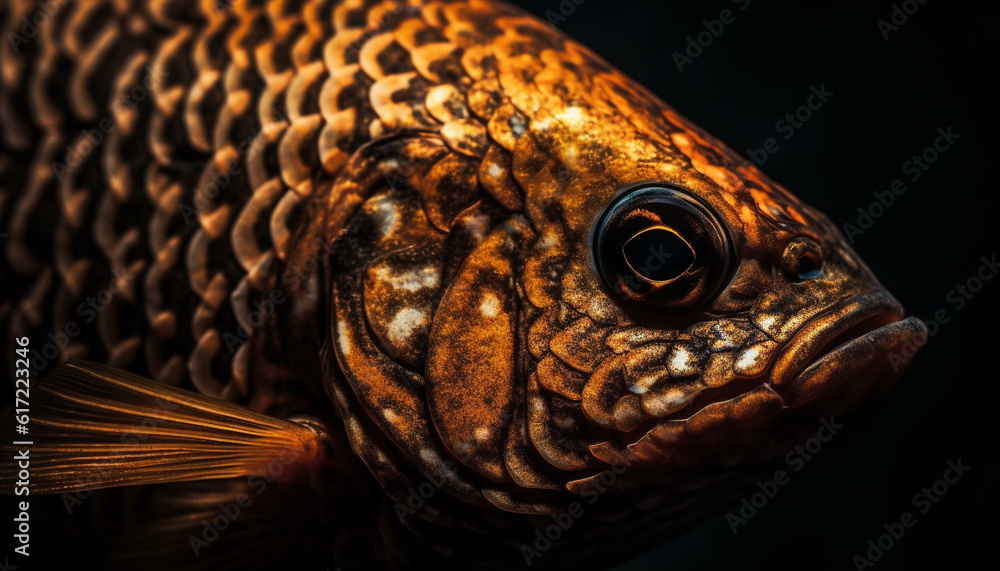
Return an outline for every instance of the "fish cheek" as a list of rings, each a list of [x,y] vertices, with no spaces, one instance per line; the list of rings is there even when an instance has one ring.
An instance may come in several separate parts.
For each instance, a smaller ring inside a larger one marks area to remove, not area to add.
[[[428,402],[432,419],[443,442],[449,451],[473,469],[496,481],[508,480],[503,459],[505,442],[516,395],[515,381],[518,358],[518,296],[514,287],[515,253],[519,241],[529,238],[527,225],[515,219],[497,229],[471,254],[446,291],[439,305],[432,327],[426,373]]]

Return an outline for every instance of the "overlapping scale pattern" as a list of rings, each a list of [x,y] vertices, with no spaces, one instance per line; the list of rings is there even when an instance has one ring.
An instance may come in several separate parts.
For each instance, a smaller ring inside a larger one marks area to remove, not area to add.
[[[631,327],[619,306],[602,291],[579,254],[582,222],[569,215],[605,200],[618,178],[680,180],[733,192],[758,175],[733,154],[596,57],[545,24],[503,4],[481,0],[186,0],[49,2],[49,12],[30,0],[15,0],[0,7],[4,37],[37,20],[37,35],[0,47],[0,229],[6,232],[0,268],[0,317],[7,340],[30,333],[37,340],[76,327],[59,354],[97,360],[278,415],[328,408],[306,402],[333,396],[351,444],[391,499],[405,502],[410,490],[431,478],[442,490],[419,513],[423,520],[493,535],[516,547],[526,526],[543,527],[624,462],[665,457],[678,471],[658,486],[685,481],[686,488],[629,497],[594,516],[586,532],[624,543],[640,541],[625,528],[600,527],[640,508],[648,534],[699,511],[698,498],[736,462],[731,453],[756,454],[754,438],[701,450],[670,447],[681,435],[724,424],[768,425],[781,399],[763,389],[660,425],[643,436],[633,432],[688,405],[723,379],[759,376],[777,345],[745,320],[698,323],[667,334]],[[473,549],[411,518],[424,540],[452,553]],[[576,176],[583,156],[605,169],[591,178]],[[693,478],[685,470],[710,456],[712,468]],[[295,377],[301,371],[323,371],[326,395],[317,379]],[[575,554],[584,561],[600,548],[596,541]],[[622,134],[620,147],[609,144],[608,133]]]

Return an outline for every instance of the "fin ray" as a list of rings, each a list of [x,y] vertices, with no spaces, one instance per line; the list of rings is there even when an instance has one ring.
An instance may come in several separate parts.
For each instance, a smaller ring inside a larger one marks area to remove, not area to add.
[[[320,452],[323,433],[309,425],[272,418],[232,403],[165,385],[109,366],[73,360],[54,369],[44,380],[32,387],[30,433],[22,438],[33,442],[30,449],[32,471],[30,489],[31,493],[52,493],[119,486],[240,477],[250,475],[278,458],[285,464],[290,453],[294,463],[312,463]],[[18,452],[13,444],[3,444],[0,480],[13,483],[17,474],[17,465],[9,460]],[[13,413],[3,423],[13,424]]]

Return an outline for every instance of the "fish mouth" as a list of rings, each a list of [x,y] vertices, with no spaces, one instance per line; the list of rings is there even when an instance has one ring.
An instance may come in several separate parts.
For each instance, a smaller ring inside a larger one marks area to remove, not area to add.
[[[920,319],[913,317],[906,318],[897,301],[883,296],[872,296],[858,299],[810,320],[787,342],[786,347],[777,357],[770,374],[770,385],[785,401],[788,406],[801,407],[834,390],[842,389],[864,396],[880,386],[887,391],[904,372],[913,353],[906,350],[921,345],[927,335],[927,328]]]
[[[867,394],[880,385],[888,390],[903,373],[912,355],[906,348],[920,346],[927,335],[927,328],[919,318],[905,316],[902,306],[889,295],[871,294],[859,297],[823,312],[807,321],[786,342],[763,377],[736,379],[718,388],[708,389],[685,407],[657,420],[679,420],[689,418],[710,404],[738,398],[758,387],[767,387],[781,397],[786,406],[797,408],[814,401],[828,393],[850,384],[855,392]]]
[[[904,317],[900,305],[889,296],[876,294],[857,298],[814,317],[798,329],[780,350],[768,371],[755,378],[736,379],[721,387],[705,391],[685,406],[667,415],[651,419],[621,437],[619,447],[600,444],[591,447],[592,454],[607,462],[620,458],[660,467],[694,461],[702,455],[731,452],[737,458],[748,445],[744,441],[764,438],[786,414],[806,410],[806,416],[852,413],[865,407],[865,403],[885,395],[902,375],[915,349],[926,339],[927,330],[921,319]]]
[[[851,298],[808,319],[779,346],[768,367],[757,376],[732,379],[723,385],[703,390],[691,400],[664,414],[654,414],[612,436],[589,446],[590,453],[603,462],[636,462],[657,470],[669,470],[695,465],[709,457],[727,466],[746,458],[747,451],[769,446],[768,441],[780,438],[782,422],[796,423],[826,415],[864,414],[869,406],[885,396],[905,371],[914,351],[926,340],[927,330],[923,322],[915,317],[906,318],[899,303],[887,293],[876,292]]]
[[[807,321],[783,344],[770,367],[761,376],[735,379],[719,387],[705,390],[686,405],[666,415],[651,418],[626,434],[624,440],[634,442],[659,424],[689,421],[713,406],[736,402],[752,393],[765,392],[780,400],[782,408],[797,409],[839,391],[862,399],[880,387],[887,392],[904,372],[912,354],[912,348],[920,345],[928,331],[922,321],[914,317],[905,318],[900,304],[888,295],[873,294],[859,297],[823,312]]]
[[[837,351],[841,346],[861,340],[883,328],[904,320],[903,308],[891,297],[880,295],[871,295],[855,299],[847,303],[826,311],[808,321],[785,343],[785,347],[778,355],[771,369],[770,380],[773,385],[780,386],[789,383],[808,368],[823,360],[826,356]]]

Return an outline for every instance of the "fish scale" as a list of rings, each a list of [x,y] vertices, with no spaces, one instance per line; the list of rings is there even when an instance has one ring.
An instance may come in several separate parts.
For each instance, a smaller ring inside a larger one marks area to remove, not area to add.
[[[812,427],[810,414],[789,411],[788,393],[803,389],[764,382],[778,361],[784,374],[835,338],[825,325],[854,297],[886,315],[901,311],[826,220],[733,152],[585,48],[517,9],[489,0],[90,1],[62,5],[46,16],[34,41],[0,47],[0,228],[9,233],[0,262],[0,320],[9,339],[30,335],[34,343],[79,325],[62,352],[240,404],[268,419],[224,408],[225,416],[270,427],[263,438],[271,448],[302,434],[297,415],[313,416],[340,455],[330,460],[338,486],[305,486],[342,549],[349,536],[378,535],[364,559],[463,568],[465,563],[519,562],[534,535],[597,488],[600,501],[555,545],[574,549],[539,565],[608,561],[607,545],[628,552],[687,524],[740,491]],[[728,287],[682,312],[634,311],[589,256],[616,204],[651,181],[692,194],[691,203],[727,221],[722,231],[741,260],[708,260],[731,273]],[[190,453],[206,473],[228,478],[236,468],[205,465],[200,445],[240,458],[253,453],[187,426],[194,443],[160,442],[170,454]],[[826,251],[827,277],[806,282],[787,252]],[[38,3],[20,1],[0,8],[3,33],[18,33],[23,18],[38,14]],[[177,483],[140,460],[130,483]],[[802,354],[782,352],[809,323],[820,332],[802,341]],[[414,491],[433,482],[434,491],[413,509]],[[109,371],[76,366],[88,383]],[[188,507],[204,510],[211,501],[194,493]],[[177,527],[148,527],[145,540]],[[185,504],[165,497],[181,518]]]
[[[456,78],[456,68],[434,63],[458,50],[412,8],[396,2],[205,3],[194,13],[190,3],[154,3],[147,9],[91,1],[61,8],[42,26],[43,36],[65,29],[65,41],[44,42],[44,50],[15,53],[5,45],[4,75],[35,86],[38,94],[50,94],[31,107],[16,90],[4,90],[5,151],[33,152],[36,168],[24,191],[6,188],[5,226],[15,219],[4,270],[9,288],[62,299],[61,313],[33,319],[28,306],[11,310],[9,335],[63,330],[77,316],[71,311],[120,273],[130,277],[121,302],[105,307],[98,322],[99,342],[74,346],[74,355],[140,371],[173,385],[187,381],[206,394],[244,402],[249,398],[248,349],[253,346],[253,329],[246,321],[253,300],[267,297],[294,229],[289,222],[301,217],[320,168],[334,176],[354,150],[372,138],[415,127],[444,131],[446,142],[461,150],[479,145],[484,131],[465,138],[473,122],[464,110],[458,122],[435,120],[412,91],[441,80],[444,67]],[[105,141],[61,177],[44,165],[71,163],[62,142],[84,144],[85,130],[98,128],[105,117],[114,122]],[[35,236],[48,218],[56,217],[55,273],[50,279]],[[223,333],[235,333],[241,325],[251,331],[250,340],[232,355],[223,344]],[[33,14],[32,3],[24,3],[8,18],[5,30],[16,32],[21,17]],[[403,90],[416,103],[393,104],[391,95]],[[106,52],[131,52],[128,60],[107,62]],[[216,192],[230,164],[240,173]],[[27,132],[36,140],[59,140],[39,148],[24,140]],[[53,70],[56,60],[70,63],[70,74]],[[31,116],[33,126],[17,127],[17,117]],[[104,31],[99,39],[85,43],[97,25]],[[104,98],[87,91],[89,84],[106,90]],[[58,112],[14,114],[15,108]],[[433,4],[422,9],[430,15],[444,8]],[[91,237],[90,218],[99,226]],[[59,88],[69,75],[69,91]],[[308,20],[299,14],[328,16]],[[126,332],[115,325],[129,322]]]
[[[254,335],[232,356],[222,347],[221,334],[236,331],[254,298],[267,298],[295,231],[289,221],[301,219],[319,169],[336,176],[355,150],[371,139],[414,128],[435,130],[455,153],[429,178],[451,173],[456,164],[469,163],[471,177],[495,164],[509,172],[509,150],[527,120],[510,105],[498,109],[496,81],[474,82],[462,73],[456,47],[439,28],[446,5],[432,2],[420,12],[391,3],[316,2],[298,8],[237,2],[227,10],[204,9],[198,18],[176,19],[189,10],[172,10],[169,4],[152,4],[147,11],[101,3],[65,7],[44,28],[67,27],[68,37],[85,37],[97,14],[113,14],[120,42],[137,48],[121,65],[100,68],[110,92],[102,99],[85,92],[86,80],[71,81],[70,95],[92,100],[88,106],[58,100],[65,92],[53,65],[37,65],[51,74],[21,79],[52,95],[31,107],[13,90],[2,90],[3,109],[51,109],[52,114],[30,113],[35,128],[6,129],[4,155],[19,149],[34,154],[37,165],[26,196],[15,187],[3,190],[14,204],[3,218],[24,221],[13,231],[3,274],[10,290],[62,296],[61,312],[29,319],[31,299],[21,301],[7,320],[10,337],[64,330],[78,304],[124,273],[124,290],[99,314],[97,335],[82,335],[89,343],[72,344],[64,353],[134,370],[170,384],[191,386],[203,393],[240,402],[249,401],[249,352]],[[46,165],[70,162],[62,145],[107,117],[115,124],[84,165],[71,167],[62,183]],[[48,53],[3,54],[4,70],[26,60],[70,59],[75,71],[97,57],[89,44],[45,43]],[[53,246],[54,258],[67,260],[53,273],[36,253],[39,242],[32,233],[55,204],[58,232],[73,232],[73,237]],[[522,200],[514,180],[488,176],[483,186],[504,204],[517,208]],[[424,196],[428,217],[442,230],[460,210],[445,205],[453,196]],[[209,187],[234,159],[240,173],[214,196]],[[329,14],[332,24],[304,26],[298,13]],[[34,130],[36,140],[59,140],[44,146],[17,140],[15,134]],[[90,245],[89,257],[64,251],[69,243]],[[33,7],[25,5],[7,21],[11,27]],[[392,100],[397,91],[407,94],[401,104]],[[16,124],[12,113],[3,115],[5,125]],[[119,322],[131,324],[126,334],[115,326]],[[88,219],[98,228],[88,237]],[[435,88],[444,77],[456,82]],[[264,400],[274,413],[281,408]]]

